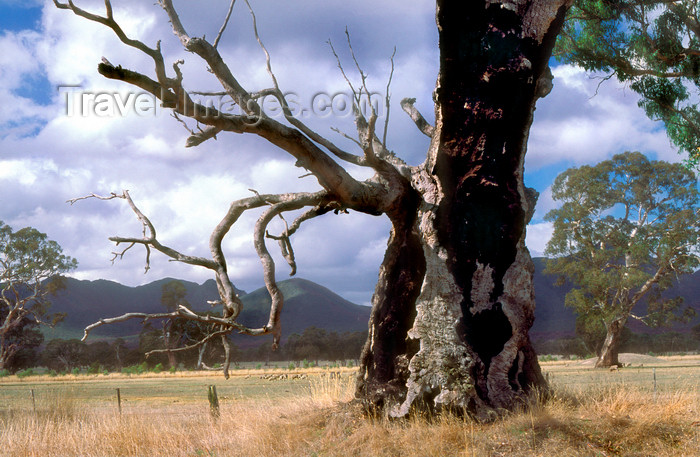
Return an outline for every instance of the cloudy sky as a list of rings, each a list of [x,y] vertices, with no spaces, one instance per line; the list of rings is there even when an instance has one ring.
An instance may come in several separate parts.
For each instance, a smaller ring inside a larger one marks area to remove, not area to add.
[[[120,44],[110,30],[56,9],[50,1],[0,0],[0,219],[16,229],[32,225],[60,243],[66,253],[78,259],[80,265],[73,275],[81,279],[108,279],[135,286],[169,276],[200,282],[210,278],[209,271],[171,262],[163,256],[153,255],[149,273],[144,275],[144,254],[135,248],[113,265],[109,235],[139,236],[140,224],[124,202],[87,200],[69,206],[66,200],[92,193],[107,194],[127,189],[136,203],[155,224],[160,241],[188,254],[208,256],[207,238],[233,200],[251,195],[250,188],[263,193],[318,190],[314,178],[305,178],[289,156],[257,138],[226,133],[195,148],[184,148],[188,133],[181,124],[149,99],[123,84],[103,79],[95,69],[103,56],[114,64],[152,74],[152,64],[145,56]],[[429,1],[251,0],[256,13],[260,35],[272,55],[272,64],[283,91],[292,93],[308,124],[340,144],[352,148],[332,127],[352,133],[351,117],[342,105],[350,93],[326,41],[332,41],[352,79],[357,80],[345,41],[346,26],[371,89],[384,95],[394,45],[396,49],[388,139],[389,147],[413,165],[423,162],[428,142],[397,105],[403,97],[415,97],[423,115],[432,116],[431,94],[437,73],[437,34],[434,22],[434,4]],[[554,206],[549,188],[555,176],[568,167],[599,162],[625,150],[638,150],[655,159],[679,161],[660,124],[648,120],[637,104],[635,93],[611,80],[603,84],[595,94],[599,81],[577,68],[560,65],[553,68],[555,88],[549,96],[539,102],[526,161],[526,184],[542,193],[528,235],[528,245],[534,256],[541,255],[552,229],[542,218]],[[306,223],[293,239],[298,265],[298,276],[316,281],[356,303],[369,304],[389,229],[386,219],[353,214],[328,216]],[[170,29],[163,11],[151,2],[113,0],[115,17],[127,33],[152,47],[160,39],[167,64],[183,58],[184,85],[191,90],[217,90],[216,82],[196,56],[184,52]],[[263,54],[254,37],[250,15],[244,1],[238,1],[219,48],[242,85],[251,91],[271,86]],[[252,227],[259,214],[249,214],[237,223],[224,245],[235,286],[249,291],[262,286],[261,269],[252,244]],[[176,1],[181,18],[190,35],[214,38],[225,17],[229,1]],[[104,1],[76,1],[84,8],[104,15]],[[284,279],[288,272],[283,261],[278,261],[278,279]],[[326,100],[333,100],[333,110],[320,110]],[[363,170],[350,170],[360,178]]]

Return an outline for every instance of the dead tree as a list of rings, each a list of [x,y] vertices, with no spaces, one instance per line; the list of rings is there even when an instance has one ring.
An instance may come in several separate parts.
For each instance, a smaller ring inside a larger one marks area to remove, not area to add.
[[[243,88],[216,48],[227,22],[212,41],[190,35],[170,0],[158,0],[184,49],[200,57],[241,111],[232,115],[197,103],[185,87],[179,61],[168,72],[158,43],[154,48],[126,35],[115,20],[108,0],[104,17],[81,9],[72,3],[55,5],[111,28],[123,43],[145,53],[154,61],[154,72],[151,76],[103,61],[97,69],[106,78],[120,80],[153,94],[180,119],[189,119],[205,127],[191,132],[186,146],[195,146],[225,131],[258,135],[289,154],[317,180],[322,189],[315,193],[259,194],[234,202],[210,237],[211,257],[191,257],[161,243],[149,219],[139,211],[127,192],[106,198],[125,198],[144,225],[144,237],[112,237],[113,242],[157,250],[178,261],[207,268],[215,275],[223,310],[221,318],[205,318],[220,325],[219,333],[273,334],[275,346],[281,340],[280,313],[284,299],[275,282],[275,266],[266,246],[267,226],[274,218],[292,210],[307,209],[277,238],[293,270],[296,266],[289,239],[302,223],[331,212],[354,211],[390,218],[392,229],[373,298],[368,338],[361,357],[356,396],[369,406],[386,410],[391,416],[405,416],[415,408],[463,410],[479,418],[490,418],[495,410],[512,408],[529,390],[545,385],[527,332],[533,323],[534,304],[532,278],[534,268],[524,242],[526,226],[533,213],[537,194],[523,185],[523,163],[536,100],[546,95],[552,87],[548,61],[571,0],[437,0],[436,20],[439,32],[440,68],[434,95],[435,125],[430,125],[414,106],[412,99],[405,99],[401,105],[431,142],[424,163],[410,167],[386,145],[386,126],[377,126],[377,113],[362,114],[359,105],[369,95],[365,75],[357,64],[362,83],[353,88],[357,131],[356,151],[344,150],[294,116],[273,73],[270,57],[255,29],[256,36],[265,54],[272,87],[252,91]],[[256,208],[265,208],[254,229],[255,247],[264,268],[264,280],[272,299],[269,321],[259,328],[247,328],[235,322],[242,308],[228,274],[221,242],[243,212]],[[259,103],[262,96],[275,96],[284,114],[283,122],[266,116]],[[341,164],[348,163],[373,169],[373,177],[362,182],[352,177]],[[182,317],[197,319],[188,309],[175,311]]]

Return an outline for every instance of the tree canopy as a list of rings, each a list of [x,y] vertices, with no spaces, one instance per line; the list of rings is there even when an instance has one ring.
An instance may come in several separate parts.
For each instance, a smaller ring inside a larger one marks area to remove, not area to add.
[[[599,363],[606,365],[617,363],[615,341],[630,316],[649,325],[661,325],[677,318],[681,300],[662,294],[678,275],[691,273],[700,266],[698,251],[700,244],[700,196],[694,174],[681,165],[649,160],[639,152],[626,152],[596,165],[569,169],[557,177],[552,188],[554,199],[562,202],[561,207],[550,211],[545,217],[554,224],[554,235],[547,245],[546,254],[555,258],[548,261],[547,271],[572,282],[575,287],[566,295],[566,305],[576,309],[581,324],[590,329],[601,326],[607,330],[606,342],[602,348]],[[647,299],[647,308],[645,314],[636,314],[636,306]]]
[[[582,67],[590,71],[600,71],[608,73],[608,78],[615,76],[642,97],[639,104],[651,119],[663,121],[670,140],[683,151],[689,153],[689,162],[695,166],[700,165],[700,113],[698,109],[700,82],[700,20],[697,1],[688,0],[578,0],[572,7],[562,33],[559,38],[555,54],[559,59]]]

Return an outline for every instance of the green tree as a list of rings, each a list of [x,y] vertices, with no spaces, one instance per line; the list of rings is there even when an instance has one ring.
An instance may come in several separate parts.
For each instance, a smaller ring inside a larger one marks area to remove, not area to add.
[[[693,326],[691,330],[693,336],[696,340],[700,341],[700,324],[696,324],[698,325]]]
[[[610,366],[618,363],[618,349],[624,326],[630,317],[653,326],[662,325],[676,319],[689,318],[690,308],[678,315],[683,300],[663,295],[678,275],[691,273],[700,266],[697,250],[700,242],[700,204],[696,178],[693,173],[681,165],[649,160],[639,152],[626,152],[596,165],[570,169],[557,176],[552,188],[554,199],[562,202],[561,207],[550,211],[545,218],[554,224],[554,234],[547,246],[546,254],[555,258],[548,260],[546,271],[569,281],[575,286],[566,296],[566,305],[574,308],[580,317],[578,321],[592,336],[604,328],[605,336],[596,366]],[[645,300],[646,312],[638,315],[637,306]]]
[[[696,166],[700,165],[700,113],[698,109],[698,91],[700,87],[700,20],[697,0],[626,0],[622,1],[598,0],[578,0],[571,9],[562,33],[559,38],[555,54],[564,61],[578,65],[588,70],[605,72],[623,82],[642,97],[639,104],[651,119],[664,121],[669,138],[682,150],[688,152],[690,162]]]
[[[128,349],[127,345],[123,338],[116,338],[111,345],[112,350],[114,354],[114,367],[117,371],[121,371],[124,365],[124,358],[127,353]]]
[[[8,345],[18,348],[3,367],[13,373],[19,369],[34,367],[38,365],[39,354],[38,350],[45,338],[39,329],[39,325],[35,320],[25,317],[23,321],[21,322],[10,331],[6,333],[5,338]],[[4,320],[3,310],[0,310],[0,322]]]
[[[87,344],[77,339],[54,339],[48,342],[41,355],[41,360],[43,365],[51,369],[71,371],[74,368],[78,368],[90,362],[88,358],[88,348]]]
[[[181,324],[177,318],[168,318],[162,320],[162,326],[161,330],[163,347],[166,351],[169,367],[177,367],[176,353],[171,350],[178,347],[184,330]],[[161,303],[168,311],[172,312],[177,310],[179,306],[190,306],[186,299],[187,289],[181,281],[173,280],[162,285]]]
[[[49,313],[50,302],[49,297],[64,286],[61,275],[77,267],[77,260],[65,255],[57,242],[48,239],[47,235],[29,227],[15,231],[0,220],[0,371],[4,368],[9,361],[21,348],[31,344],[34,337],[31,330],[22,331],[29,322],[54,326],[64,315]]]

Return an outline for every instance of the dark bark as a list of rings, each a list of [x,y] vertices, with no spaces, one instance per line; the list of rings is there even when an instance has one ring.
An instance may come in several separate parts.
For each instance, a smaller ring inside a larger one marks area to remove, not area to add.
[[[421,198],[417,205],[406,205],[401,219],[394,222],[391,238],[374,297],[369,337],[363,353],[357,396],[372,406],[384,407],[390,416],[404,416],[416,408],[461,410],[481,419],[490,419],[499,408],[510,409],[532,389],[546,387],[528,333],[534,319],[533,264],[524,243],[525,228],[534,210],[534,193],[524,189],[523,164],[528,135],[537,98],[546,95],[551,84],[547,64],[567,7],[565,2],[526,2],[525,6],[502,2],[468,2],[438,1],[437,19],[440,36],[441,65],[435,93],[436,123],[425,167],[415,170],[411,184]]]
[[[392,218],[393,226],[373,298],[373,307],[370,318],[368,339],[362,351],[357,389],[357,395],[370,405],[382,408],[388,404],[404,401],[406,392],[405,386],[409,374],[408,363],[410,359],[417,351],[416,345],[411,343],[407,336],[415,317],[415,302],[419,295],[426,267],[420,238],[416,231],[418,196],[413,190],[407,190],[409,196],[406,200],[402,210]]]

